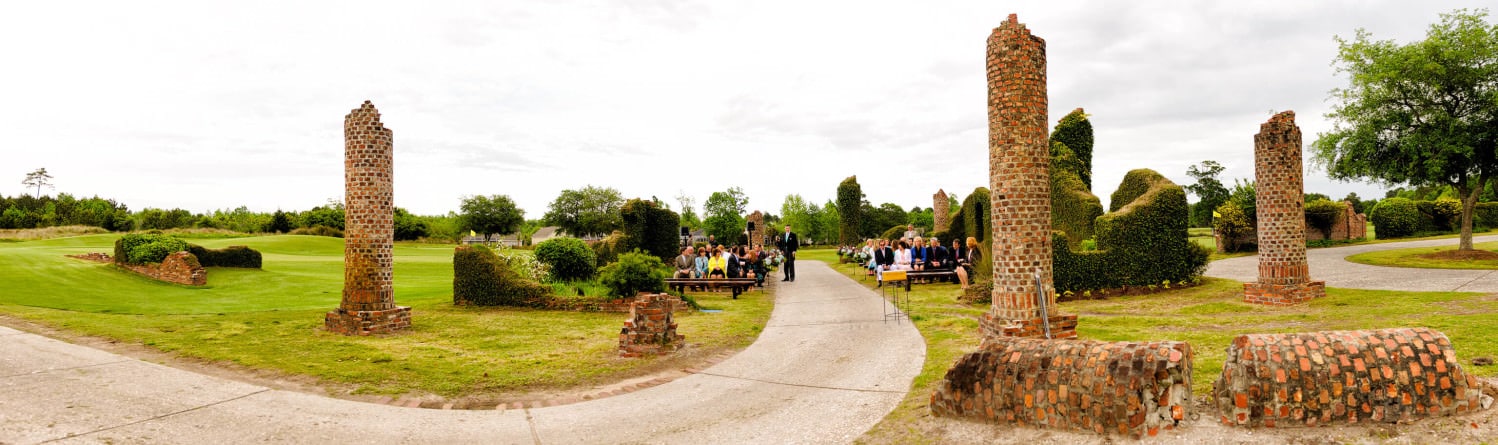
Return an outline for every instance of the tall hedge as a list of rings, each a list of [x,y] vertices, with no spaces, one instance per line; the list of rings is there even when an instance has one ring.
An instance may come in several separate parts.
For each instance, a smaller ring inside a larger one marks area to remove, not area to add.
[[[1498,228],[1498,202],[1484,202],[1477,203],[1474,209],[1474,225],[1487,228]]]
[[[1053,130],[1050,139],[1052,143],[1060,143],[1071,149],[1075,156],[1076,162],[1072,170],[1090,193],[1092,186],[1092,165],[1094,138],[1092,125],[1082,108],[1077,108],[1062,118]]]
[[[1063,242],[1053,246],[1055,287],[1058,291],[1095,289],[1134,285],[1158,284],[1164,281],[1179,282],[1198,277],[1205,269],[1211,251],[1190,241],[1187,233],[1188,207],[1184,190],[1156,172],[1144,168],[1128,172],[1114,197],[1115,211],[1097,218],[1094,226],[1098,251],[1074,253]]]
[[[1408,199],[1395,197],[1380,201],[1372,210],[1369,216],[1369,221],[1374,225],[1376,236],[1381,239],[1411,236],[1420,230],[1421,220],[1421,214],[1415,202]]]
[[[862,225],[861,207],[863,196],[855,175],[847,178],[840,183],[837,189],[837,208],[839,212],[839,243],[847,245],[857,244],[861,238],[859,232]]]
[[[262,254],[257,251],[246,246],[231,246],[221,249],[209,249],[196,245],[189,245],[188,251],[198,258],[202,266],[207,267],[251,268],[256,269],[262,268]]]
[[[989,189],[982,187],[978,187],[965,199],[960,211],[963,215],[962,225],[965,231],[965,236],[971,236],[981,242],[989,240],[992,232],[991,227],[992,218],[991,213],[992,204]]]
[[[454,253],[453,301],[455,305],[538,307],[546,307],[550,299],[551,287],[522,278],[501,258],[488,248],[481,245],[465,246],[457,246]]]
[[[680,243],[680,218],[675,212],[665,208],[653,201],[637,199],[631,199],[620,208],[623,236],[620,249],[627,252],[637,249],[668,262],[678,254]]]
[[[1103,214],[1100,199],[1090,192],[1090,187],[1081,180],[1077,172],[1080,167],[1077,157],[1069,147],[1058,141],[1052,141],[1051,148],[1050,189],[1051,203],[1051,220],[1053,229],[1065,233],[1068,247],[1078,249],[1083,241],[1093,237],[1095,219]]]

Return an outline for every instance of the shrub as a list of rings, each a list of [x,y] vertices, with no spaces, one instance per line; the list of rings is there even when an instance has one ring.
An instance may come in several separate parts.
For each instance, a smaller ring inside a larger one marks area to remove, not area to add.
[[[594,275],[596,266],[596,254],[581,240],[576,238],[560,237],[546,240],[537,245],[534,253],[537,260],[549,266],[552,279],[566,281],[586,279],[590,278]]]
[[[128,234],[117,240],[115,244],[115,262],[134,264],[159,263],[172,253],[188,250],[188,243],[171,236],[157,233],[144,233],[140,234]]]
[[[617,260],[618,255],[624,251],[622,247],[624,236],[622,232],[615,231],[608,236],[594,242],[589,246],[594,253],[596,267],[609,264]]]
[[[1414,202],[1405,198],[1389,198],[1379,202],[1372,210],[1369,216],[1369,220],[1374,226],[1378,238],[1396,238],[1410,236],[1419,231],[1421,218],[1419,210]]]
[[[189,245],[187,250],[197,257],[203,267],[253,268],[258,269],[262,267],[262,254],[246,246],[231,246],[221,249],[209,249],[196,245]]]
[[[1058,233],[1053,236],[1053,277],[1055,290],[1059,292],[1109,288],[1127,285],[1146,285],[1166,281],[1179,282],[1198,277],[1205,269],[1211,251],[1190,241],[1187,233],[1188,207],[1183,189],[1152,170],[1142,169],[1128,172],[1113,199],[1128,198],[1126,202],[1112,204],[1118,209],[1097,219],[1095,228],[1098,251],[1072,253],[1063,234]]]
[[[1216,209],[1217,214],[1212,223],[1223,243],[1222,250],[1228,253],[1237,252],[1241,246],[1239,241],[1251,232],[1254,228],[1250,223],[1246,214],[1235,201],[1230,200],[1225,202]]]
[[[962,226],[965,231],[964,237],[973,237],[980,241],[988,241],[991,234],[991,210],[990,191],[986,188],[978,187],[964,200],[961,211],[964,220]]]
[[[325,225],[316,225],[316,226],[294,229],[289,233],[293,235],[300,235],[321,236],[343,238],[344,234],[343,230]]]
[[[1073,154],[1074,159],[1071,163],[1070,170],[1075,173],[1087,191],[1091,190],[1092,181],[1091,177],[1094,139],[1092,127],[1083,109],[1078,108],[1061,118],[1050,136],[1052,145],[1059,143],[1067,147]]]
[[[1080,248],[1082,241],[1093,237],[1095,219],[1104,213],[1099,198],[1091,193],[1088,185],[1081,178],[1077,172],[1081,167],[1076,155],[1065,145],[1059,142],[1053,141],[1051,146],[1052,158],[1050,180],[1051,220],[1053,228],[1065,232],[1069,248]]]
[[[1345,207],[1342,203],[1334,202],[1327,199],[1319,199],[1305,204],[1305,216],[1308,228],[1313,228],[1322,232],[1324,238],[1330,239],[1333,226],[1344,211]]]
[[[602,268],[599,272],[599,283],[609,288],[609,295],[621,297],[632,297],[641,292],[663,292],[669,268],[658,258],[638,250],[620,255],[617,261]]]
[[[1484,202],[1477,203],[1474,209],[1474,225],[1486,228],[1498,228],[1498,202]]]
[[[1430,202],[1430,210],[1429,214],[1434,230],[1441,231],[1453,231],[1459,229],[1461,220],[1462,210],[1462,205],[1460,201],[1455,198],[1444,197]]]
[[[626,251],[637,249],[655,256],[663,261],[668,261],[677,255],[681,240],[679,232],[680,218],[675,212],[664,208],[652,201],[630,199],[621,209],[621,218],[623,225],[623,237],[620,248]]]
[[[455,248],[453,265],[454,269],[453,300],[455,305],[537,307],[547,307],[550,300],[551,288],[521,277],[513,271],[510,264],[491,250],[481,245],[459,246]]]
[[[880,238],[891,241],[897,240],[901,238],[906,230],[906,225],[897,225],[889,228],[880,235]]]
[[[839,239],[841,244],[855,244],[860,239],[859,230],[862,226],[863,215],[861,213],[861,204],[864,197],[855,175],[847,178],[838,185],[837,192],[837,208],[839,212]]]

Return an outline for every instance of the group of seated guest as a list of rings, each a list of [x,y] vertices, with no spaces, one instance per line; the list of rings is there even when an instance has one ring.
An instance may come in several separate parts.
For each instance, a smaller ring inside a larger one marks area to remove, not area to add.
[[[766,272],[765,259],[768,255],[759,244],[748,250],[743,246],[705,246],[699,249],[689,246],[684,248],[672,263],[675,268],[674,278],[755,278],[757,286],[763,286],[764,276]]]
[[[968,236],[966,246],[955,238],[950,249],[944,246],[934,237],[928,240],[916,235],[913,239],[897,239],[892,246],[888,240],[869,240],[864,248],[864,252],[869,253],[871,260],[865,265],[878,277],[879,287],[883,282],[883,271],[953,271],[960,281],[962,288],[966,289],[968,285],[968,277],[972,275],[972,265],[982,253],[975,238]]]

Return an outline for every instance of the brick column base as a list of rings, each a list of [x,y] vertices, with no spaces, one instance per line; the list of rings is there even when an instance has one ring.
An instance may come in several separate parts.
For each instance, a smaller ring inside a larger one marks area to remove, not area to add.
[[[1010,338],[1045,338],[1045,328],[1040,317],[1021,320],[1009,320],[996,317],[991,313],[985,313],[980,320],[980,332],[983,339]],[[1076,339],[1077,314],[1054,314],[1049,316],[1051,339]]]
[[[1244,283],[1244,302],[1274,306],[1286,306],[1304,303],[1316,298],[1325,297],[1325,281],[1311,281],[1305,283],[1282,285],[1254,283]]]
[[[371,311],[346,311],[340,308],[327,313],[325,317],[325,327],[329,331],[347,335],[359,335],[386,334],[406,328],[411,325],[411,307],[396,307],[391,309]]]

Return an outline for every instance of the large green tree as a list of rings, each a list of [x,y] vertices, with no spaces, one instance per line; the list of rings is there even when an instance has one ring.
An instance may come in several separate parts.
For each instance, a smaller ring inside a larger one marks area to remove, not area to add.
[[[837,192],[837,207],[840,217],[839,232],[838,239],[840,244],[855,244],[865,237],[861,235],[863,215],[861,214],[863,198],[864,196],[855,175],[847,178],[838,185]]]
[[[738,239],[740,234],[746,230],[744,215],[748,200],[740,187],[731,187],[727,190],[712,193],[704,204],[704,212],[706,216],[703,222],[706,232],[714,237],[720,243],[729,244]]]
[[[1195,183],[1184,186],[1185,189],[1198,197],[1198,202],[1192,207],[1190,219],[1193,227],[1210,227],[1212,223],[1212,212],[1230,197],[1230,190],[1220,181],[1219,176],[1226,169],[1214,160],[1205,160],[1199,165],[1188,166],[1187,175],[1195,179]]]
[[[1349,86],[1332,90],[1333,108],[1327,116],[1335,123],[1331,130],[1320,134],[1313,144],[1314,162],[1338,180],[1367,179],[1391,185],[1450,185],[1459,193],[1462,203],[1460,250],[1472,250],[1473,210],[1486,183],[1498,169],[1498,31],[1498,26],[1486,22],[1487,12],[1460,10],[1443,16],[1427,30],[1426,39],[1401,45],[1391,40],[1374,40],[1369,32],[1359,29],[1352,40],[1337,39],[1340,52],[1334,61],[1338,72],[1347,74]]]
[[[524,211],[518,208],[511,198],[506,195],[493,195],[487,196],[477,195],[463,198],[460,207],[460,226],[462,230],[470,230],[483,235],[487,241],[491,234],[506,234],[514,232],[524,221]]]
[[[786,196],[781,207],[781,218],[782,226],[788,224],[803,238],[811,236],[817,222],[820,211],[814,206],[809,204],[798,194],[791,194]]]
[[[694,197],[688,195],[683,191],[676,196],[675,198],[681,207],[680,218],[680,224],[690,230],[696,230],[702,228],[702,222],[695,210],[696,201]]]
[[[621,227],[620,209],[625,201],[617,189],[588,185],[581,189],[573,190],[563,190],[560,194],[549,206],[543,220],[547,223],[558,227],[565,232],[575,236],[584,236],[606,234]]]

